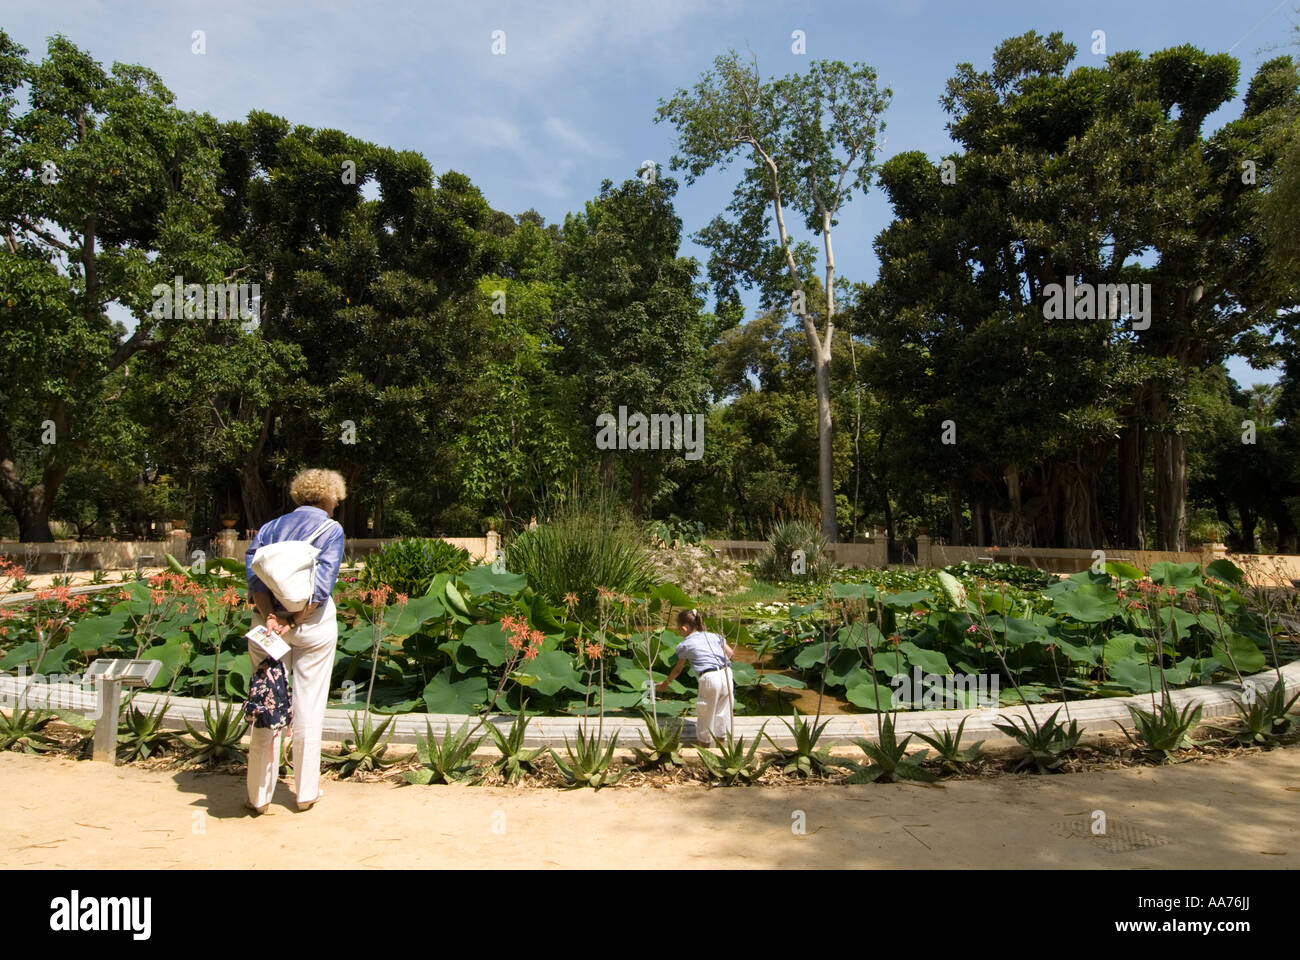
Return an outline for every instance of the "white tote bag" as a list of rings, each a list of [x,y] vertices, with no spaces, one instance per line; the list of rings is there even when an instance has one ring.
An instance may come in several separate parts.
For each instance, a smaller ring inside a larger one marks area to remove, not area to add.
[[[327,519],[305,540],[286,540],[264,545],[255,552],[251,564],[252,571],[272,592],[286,610],[290,612],[301,611],[310,601],[314,590],[317,559],[321,550],[311,544],[335,521]]]

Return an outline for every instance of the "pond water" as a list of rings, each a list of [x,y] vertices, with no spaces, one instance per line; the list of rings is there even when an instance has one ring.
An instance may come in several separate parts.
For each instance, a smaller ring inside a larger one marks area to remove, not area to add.
[[[803,715],[815,715],[818,711],[818,689],[812,688],[777,691],[759,687],[758,714],[789,716],[795,707]],[[798,671],[784,668],[757,667],[759,660],[754,649],[741,645],[736,650],[735,661],[755,665],[756,673],[781,675],[801,680]],[[829,690],[822,696],[820,711],[821,715],[860,713],[865,712]]]

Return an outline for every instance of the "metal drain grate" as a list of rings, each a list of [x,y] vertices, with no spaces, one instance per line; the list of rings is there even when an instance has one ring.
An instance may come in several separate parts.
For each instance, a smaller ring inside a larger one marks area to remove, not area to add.
[[[1110,853],[1122,853],[1152,847],[1165,845],[1173,842],[1170,838],[1157,835],[1126,823],[1106,822],[1106,834],[1092,834],[1092,822],[1090,818],[1078,818],[1059,822],[1060,835],[1068,839],[1084,839],[1095,843]]]

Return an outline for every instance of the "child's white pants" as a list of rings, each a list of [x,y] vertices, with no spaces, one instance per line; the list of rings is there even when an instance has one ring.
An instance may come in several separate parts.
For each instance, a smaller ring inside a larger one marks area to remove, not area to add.
[[[291,671],[293,716],[292,728],[293,760],[296,799],[300,804],[314,800],[319,796],[321,737],[335,657],[338,633],[335,605],[331,599],[297,627],[291,629],[282,637],[292,648],[284,662]],[[282,731],[253,727],[248,759],[247,788],[250,803],[259,807],[271,801],[276,783]],[[254,671],[262,659],[250,644],[250,658]],[[253,618],[254,625],[264,625],[265,619],[255,611]]]
[[[733,711],[734,693],[732,672],[729,666],[722,669],[710,671],[699,678],[697,708],[697,738],[703,745],[711,745],[715,740],[724,741],[731,728]]]

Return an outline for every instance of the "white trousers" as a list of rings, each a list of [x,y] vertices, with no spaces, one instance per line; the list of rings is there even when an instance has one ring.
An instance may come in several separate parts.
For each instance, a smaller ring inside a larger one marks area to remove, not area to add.
[[[715,740],[724,741],[732,725],[734,694],[732,671],[729,667],[711,671],[698,678],[697,721],[697,738],[703,745],[711,745]]]
[[[338,634],[335,605],[331,599],[298,627],[290,629],[282,638],[292,647],[284,662],[292,677],[292,703],[293,707],[292,740],[296,798],[299,803],[314,801],[319,795],[321,738],[335,656]],[[247,787],[250,804],[260,807],[271,801],[276,783],[282,730],[252,727],[248,762]],[[262,659],[250,644],[250,656],[254,671]],[[254,625],[264,625],[265,619],[255,611],[253,618]]]

